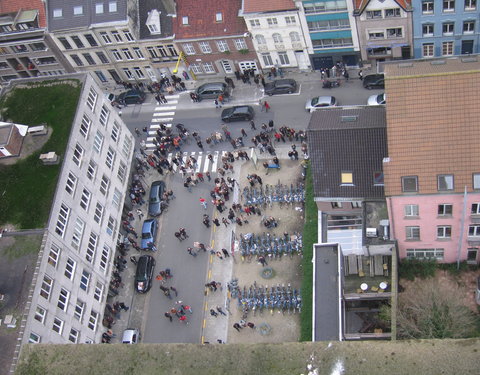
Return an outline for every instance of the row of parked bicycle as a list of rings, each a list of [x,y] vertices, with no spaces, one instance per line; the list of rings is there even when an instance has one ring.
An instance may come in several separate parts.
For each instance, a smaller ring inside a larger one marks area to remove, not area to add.
[[[299,182],[296,185],[292,184],[290,186],[279,183],[272,185],[266,184],[264,188],[262,185],[258,186],[246,186],[243,190],[243,195],[242,197],[245,204],[252,205],[260,205],[272,207],[273,203],[278,203],[280,207],[289,205],[293,206],[294,203],[300,203],[305,201],[305,189],[303,183]]]
[[[276,235],[264,232],[262,235],[256,235],[252,233],[240,234],[239,245],[240,252],[242,256],[242,260],[248,260],[255,256],[269,257],[269,259],[280,259],[284,256],[288,255],[292,258],[294,254],[302,255],[303,246],[302,235],[296,232],[292,235],[288,235],[287,233],[280,237]]]
[[[255,317],[257,311],[262,314],[264,310],[269,310],[272,315],[275,309],[284,313],[300,313],[302,304],[301,289],[292,288],[290,283],[285,286],[285,284],[273,286],[257,286],[256,282],[249,287],[245,286],[242,289],[238,284],[238,279],[232,279],[227,285],[232,299],[237,299],[239,308],[243,311],[244,315],[251,311]]]

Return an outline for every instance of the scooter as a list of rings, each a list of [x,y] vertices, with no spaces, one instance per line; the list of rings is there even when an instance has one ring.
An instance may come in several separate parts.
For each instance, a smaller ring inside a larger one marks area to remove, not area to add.
[[[334,81],[324,80],[323,83],[322,88],[326,88],[330,89],[331,88],[335,88],[340,86],[340,81],[338,80]]]

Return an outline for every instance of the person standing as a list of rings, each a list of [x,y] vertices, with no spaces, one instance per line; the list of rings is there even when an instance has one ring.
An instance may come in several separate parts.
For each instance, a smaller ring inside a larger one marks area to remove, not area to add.
[[[223,254],[224,254],[225,258],[230,257],[229,253],[228,253],[227,249],[223,248],[221,249]]]
[[[361,81],[363,80],[363,71],[360,69],[358,73],[358,76]]]
[[[270,108],[270,106],[268,102],[266,101],[264,101],[265,112],[269,112],[268,111]]]
[[[207,207],[207,203],[206,201],[202,196],[199,200],[201,204],[204,208],[206,211]]]
[[[173,320],[171,313],[167,312],[166,313],[165,311],[164,316],[170,320],[171,323]]]
[[[188,247],[187,250],[188,253],[194,257],[198,256],[197,255],[197,253],[195,253],[193,248],[192,247]]]
[[[214,318],[218,317],[218,313],[213,309],[210,309],[210,315],[216,317]]]
[[[214,218],[212,221],[215,225],[215,226],[219,227],[217,226],[220,226],[220,222],[219,222],[218,218]]]
[[[242,326],[238,323],[234,323],[233,325],[233,329],[234,327],[239,333],[240,331],[243,327],[240,327]]]

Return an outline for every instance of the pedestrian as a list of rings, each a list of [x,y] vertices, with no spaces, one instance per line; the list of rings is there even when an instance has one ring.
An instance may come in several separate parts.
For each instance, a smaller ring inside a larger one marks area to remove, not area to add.
[[[171,313],[167,312],[166,313],[165,311],[164,316],[170,320],[171,323],[173,320]]]
[[[221,249],[223,254],[224,254],[225,258],[230,257],[229,253],[228,253],[227,249],[223,248]]]
[[[137,128],[135,128],[135,132],[137,135],[137,137],[140,137],[141,134],[139,129]]]
[[[219,313],[225,316],[227,315],[220,306],[217,306],[216,308]]]
[[[120,302],[119,305],[119,307],[125,311],[128,311],[129,309],[130,308],[126,306],[124,302]]]
[[[210,226],[210,220],[208,216],[208,215],[205,214],[203,217],[203,223],[208,229]]]
[[[214,218],[212,221],[217,227],[220,226],[220,222],[219,222],[218,218]]]
[[[144,129],[142,129],[146,136],[147,135],[148,137],[148,127],[146,126],[144,127],[142,128]]]
[[[201,197],[199,200],[201,204],[204,208],[206,211],[207,207],[207,203],[205,199]]]
[[[130,259],[131,262],[135,265],[137,265],[137,260],[135,256],[131,256]]]
[[[242,328],[240,324],[239,323],[235,323],[233,326],[233,328],[235,328],[239,333]]]
[[[219,259],[223,260],[223,257],[221,252],[220,251],[216,251],[218,252],[215,252],[215,254]]]
[[[225,218],[222,218],[222,221],[227,228],[229,226],[227,225],[231,223]]]
[[[136,211],[138,215],[140,221],[142,219],[144,215],[141,209],[137,209]]]
[[[255,324],[251,322],[249,322],[248,321],[247,326],[253,329],[255,329]]]
[[[179,321],[188,325],[189,323],[187,320],[186,315],[183,315],[179,317]]]
[[[203,243],[199,243],[198,246],[199,248],[205,252],[206,252],[206,248],[204,244]]]
[[[216,317],[218,317],[218,313],[213,309],[210,309],[210,315]]]
[[[193,248],[192,247],[188,247],[190,248],[187,248],[187,252],[191,255],[195,257],[197,256],[197,253],[195,253]]]
[[[246,133],[245,129],[242,128],[241,131],[242,136],[247,137],[247,133]]]
[[[182,241],[184,238],[183,239],[180,232],[175,232],[174,234],[177,239],[179,239],[179,241]]]
[[[265,112],[269,112],[268,111],[270,108],[270,106],[268,102],[266,101],[264,101]]]
[[[174,292],[176,297],[178,296],[178,292],[176,288],[172,286],[170,286],[170,290]]]
[[[208,181],[211,181],[211,177],[210,172],[207,171],[205,174],[207,178]]]
[[[359,70],[358,75],[359,78],[362,82],[363,78],[363,71],[361,70]]]
[[[264,256],[260,256],[259,258],[258,256],[258,261],[261,263],[263,267],[267,265],[268,265],[266,260]]]
[[[253,120],[250,121],[251,130],[256,130],[256,128],[255,124]]]
[[[182,227],[183,228],[179,228],[179,232],[180,234],[183,238],[184,239],[185,239],[189,237],[186,232],[186,229]]]

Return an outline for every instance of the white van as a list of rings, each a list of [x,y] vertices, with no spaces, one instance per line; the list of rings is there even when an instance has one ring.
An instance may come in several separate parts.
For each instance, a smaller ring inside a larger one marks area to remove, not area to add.
[[[136,344],[139,342],[140,334],[138,329],[132,328],[128,328],[123,332],[122,341],[123,344]]]

